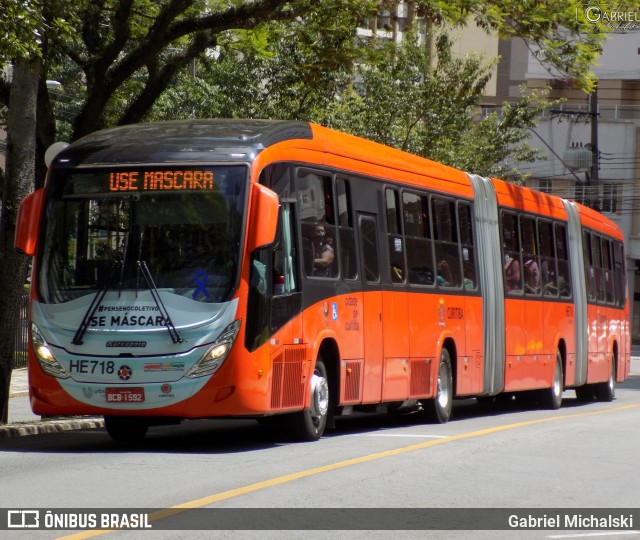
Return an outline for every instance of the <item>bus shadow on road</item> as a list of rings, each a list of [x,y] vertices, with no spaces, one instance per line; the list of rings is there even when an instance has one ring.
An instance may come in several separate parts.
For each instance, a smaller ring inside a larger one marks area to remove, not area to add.
[[[108,453],[160,453],[183,454],[236,454],[272,448],[291,441],[281,431],[259,424],[252,420],[200,419],[202,420],[189,420],[177,425],[151,427],[144,439],[134,442],[117,442],[112,440],[104,429],[92,429],[38,434],[0,439],[0,452],[55,453],[95,454]]]
[[[296,443],[287,434],[283,426],[257,423],[253,420],[204,419],[183,421],[180,425],[151,427],[143,440],[130,443],[118,443],[111,440],[104,429],[69,431],[0,439],[0,452],[55,453],[117,453],[122,452],[192,454],[238,454]],[[544,411],[538,402],[525,394],[500,395],[493,399],[480,401],[474,398],[455,400],[451,422],[459,422],[476,418],[499,417],[504,418],[521,413]],[[419,425],[430,425],[420,414],[356,413],[350,416],[336,418],[336,428],[326,431],[324,437],[330,438]],[[562,409],[590,408],[598,404],[594,402],[582,402],[577,399],[573,390],[566,390],[563,396]],[[629,390],[640,390],[640,375],[632,375],[624,382],[617,385],[618,395]]]

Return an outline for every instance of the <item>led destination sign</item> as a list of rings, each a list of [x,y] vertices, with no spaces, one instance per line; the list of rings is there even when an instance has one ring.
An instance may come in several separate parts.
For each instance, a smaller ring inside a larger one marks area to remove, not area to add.
[[[161,171],[132,171],[112,172],[109,176],[109,188],[110,192],[151,191],[166,190],[170,191],[193,190],[214,190],[214,173],[210,170],[163,170]]]

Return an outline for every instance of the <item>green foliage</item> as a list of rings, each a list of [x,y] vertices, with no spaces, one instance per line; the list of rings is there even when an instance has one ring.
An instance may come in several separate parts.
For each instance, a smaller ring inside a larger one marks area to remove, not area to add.
[[[0,9],[0,66],[7,63],[43,56],[42,48],[47,33],[56,33],[63,37],[71,34],[72,29],[65,15],[65,4],[61,4],[61,0],[41,0],[37,1],[5,0]]]
[[[364,12],[355,8],[362,3],[355,1],[352,9],[336,10],[332,4],[345,2],[327,2],[307,12],[303,22],[275,23],[260,26],[254,30],[227,32],[219,36],[215,53],[199,58],[192,73],[182,72],[177,83],[157,101],[147,118],[154,119],[190,117],[250,117],[304,119],[317,118],[326,109],[338,90],[351,79],[354,61],[367,56],[367,48],[356,39],[356,28]]]
[[[10,60],[42,51],[45,64],[43,76],[63,82],[63,91],[50,90],[62,136],[70,140],[101,127],[150,119],[200,116],[305,118],[370,137],[395,146],[462,166],[483,154],[504,161],[499,152],[464,152],[460,145],[494,137],[503,147],[518,148],[513,123],[523,118],[507,109],[501,114],[476,122],[477,107],[491,69],[477,58],[454,59],[444,40],[437,43],[437,68],[433,70],[425,53],[411,44],[396,51],[373,41],[359,42],[354,28],[383,9],[395,10],[397,0],[114,0],[5,0],[10,16],[1,18],[0,30],[7,39],[0,45],[1,57]],[[415,16],[426,18],[429,32],[452,25],[474,24],[505,37],[520,36],[529,39],[535,52],[551,66],[589,90],[593,80],[589,68],[597,57],[605,30],[586,21],[581,0],[488,0],[414,0]],[[533,112],[532,100],[523,102],[522,107]]]
[[[532,127],[538,114],[549,105],[544,96],[532,95],[522,99],[516,104],[505,104],[501,110],[479,119],[480,105],[485,87],[490,77],[492,64],[483,64],[480,57],[456,58],[452,56],[450,39],[443,33],[436,42],[437,62],[433,68],[423,49],[409,40],[397,50],[397,62],[392,68],[384,60],[363,70],[360,84],[350,89],[342,98],[335,101],[335,107],[326,119],[331,126],[395,147],[478,174],[504,177],[516,181],[521,179],[513,166],[515,162],[533,161],[537,154],[526,145],[527,128]]]
[[[542,96],[523,97],[517,105],[505,104],[501,110],[478,119],[480,103],[494,63],[484,63],[480,56],[458,58],[452,55],[450,39],[444,33],[436,41],[437,62],[433,68],[423,47],[409,38],[399,48],[378,42],[370,49],[359,50],[352,31],[344,34],[353,44],[353,55],[318,69],[316,65],[323,54],[322,49],[301,44],[290,25],[280,25],[277,31],[271,30],[270,34],[250,33],[228,44],[218,57],[199,62],[195,79],[186,76],[157,102],[149,119],[183,118],[187,117],[282,118],[312,121],[473,172],[519,180],[514,163],[534,160],[537,154],[526,145],[527,128],[534,125],[535,119],[548,104]],[[358,57],[367,61],[358,63]]]
[[[41,40],[41,29],[43,25],[43,17],[39,6],[32,3],[15,0],[9,0],[3,3],[0,18],[0,65],[12,60],[25,59],[40,53]]]

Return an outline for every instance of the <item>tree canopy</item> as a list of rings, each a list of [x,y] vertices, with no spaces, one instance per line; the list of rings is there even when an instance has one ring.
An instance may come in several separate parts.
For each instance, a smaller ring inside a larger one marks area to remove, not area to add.
[[[9,36],[0,45],[0,58],[11,61],[23,55],[40,54],[44,57],[43,77],[58,76],[62,70],[76,78],[62,81],[75,97],[70,137],[74,139],[104,126],[141,121],[160,97],[193,62],[214,50],[233,50],[239,31],[264,28],[274,21],[291,21],[299,30],[294,34],[301,47],[315,48],[321,52],[308,76],[323,77],[323,69],[338,63],[347,63],[359,54],[343,33],[354,29],[358,21],[363,21],[384,9],[394,10],[399,1],[345,0],[232,0],[43,0],[28,2],[5,0],[8,16],[0,18],[0,35]],[[503,37],[521,36],[529,39],[538,55],[553,67],[573,78],[587,90],[594,81],[589,69],[597,57],[603,37],[602,28],[585,23],[581,0],[550,0],[543,2],[515,0],[464,1],[460,0],[409,0],[404,2],[412,13],[425,19],[431,29],[447,25],[476,25],[496,31]],[[320,37],[326,47],[311,41]],[[6,83],[2,97],[8,103]]]

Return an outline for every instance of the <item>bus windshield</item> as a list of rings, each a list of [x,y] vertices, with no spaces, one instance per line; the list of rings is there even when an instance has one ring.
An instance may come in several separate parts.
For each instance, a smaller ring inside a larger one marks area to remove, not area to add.
[[[45,213],[38,285],[40,296],[45,303],[63,303],[98,291],[106,286],[119,291],[147,289],[147,282],[141,272],[141,267],[146,266],[158,290],[174,293],[199,302],[220,302],[228,299],[237,280],[248,168],[241,165],[228,166],[146,167],[110,168],[52,171]]]

